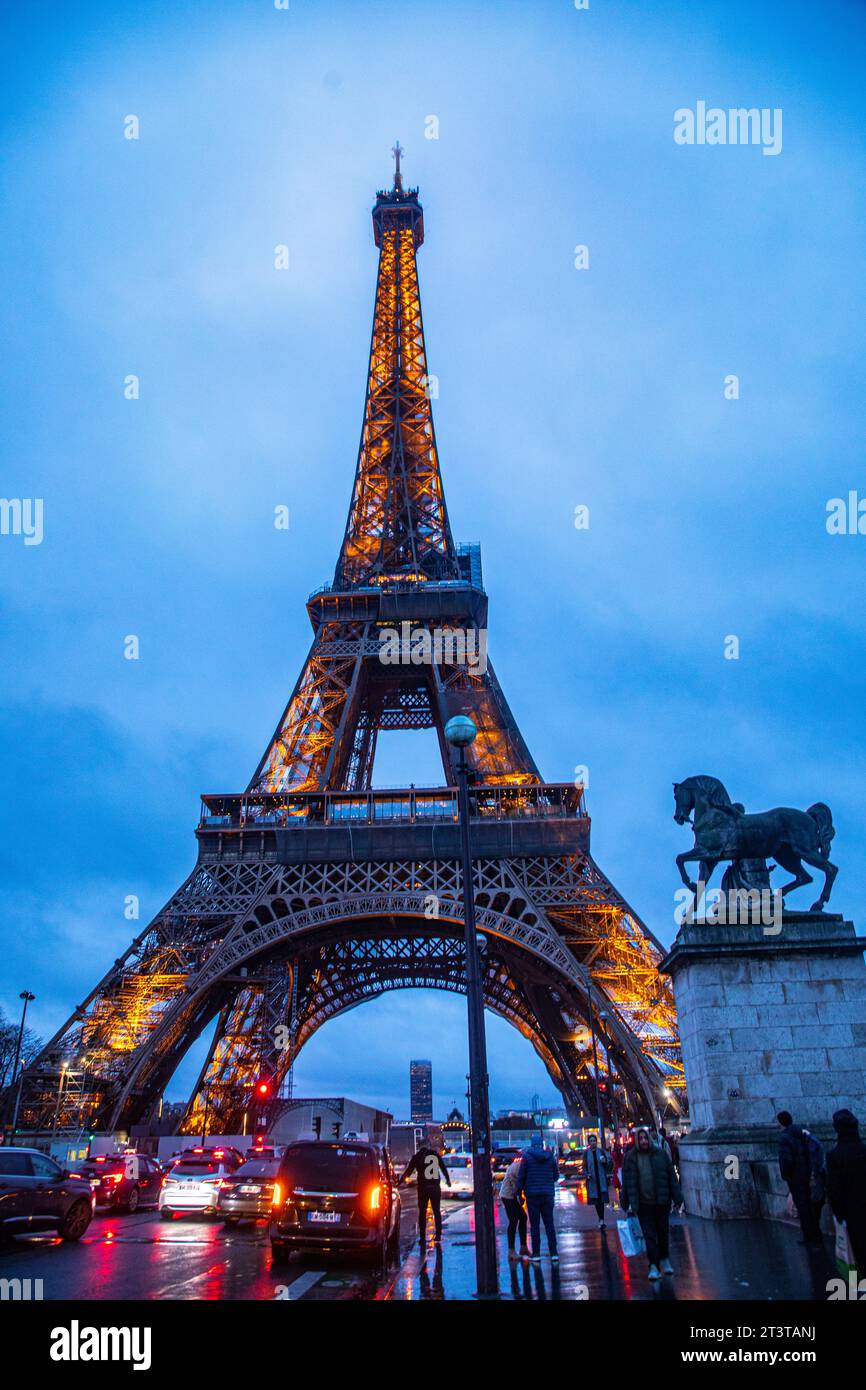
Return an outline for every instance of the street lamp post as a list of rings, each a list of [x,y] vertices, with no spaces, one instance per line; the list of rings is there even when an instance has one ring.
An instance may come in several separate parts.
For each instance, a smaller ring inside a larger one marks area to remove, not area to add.
[[[17,1074],[22,1050],[26,1015],[28,1003],[33,1002],[36,996],[28,990],[23,990],[19,996],[23,1000],[23,1005],[12,1074],[13,1084],[16,1084],[16,1090],[14,1107],[12,1119],[11,1139],[14,1143],[20,1104],[23,1080],[23,1067],[20,1078]]]
[[[499,1293],[495,1231],[484,1007],[478,944],[476,932],[468,798],[468,769],[464,750],[475,738],[477,731],[472,719],[459,715],[449,720],[444,731],[446,740],[460,752],[457,766],[459,813],[461,836],[465,950],[467,992],[473,1185],[477,1294],[481,1298],[495,1298]]]
[[[65,1079],[68,1073],[68,1068],[67,1063],[63,1062],[61,1066],[58,1089],[57,1103],[56,1105],[52,1128],[52,1136],[56,1134],[61,1108]]]
[[[606,1151],[604,1120],[599,1083],[596,1029],[591,977],[587,969],[586,974],[588,1004],[592,1044],[596,1110],[599,1129],[599,1139],[602,1150]]]
[[[659,1128],[660,1130],[663,1126],[672,1097],[672,1091],[666,1086],[661,1087],[661,1094],[664,1099],[664,1105],[663,1109],[657,1109]]]
[[[608,1094],[610,1105],[612,1126],[616,1140],[618,1129],[618,1116],[613,1084],[613,1076],[610,1055],[610,1041],[607,1026],[608,1015],[606,1010],[600,1010],[599,1019],[603,1026],[603,1043],[606,1059]]]

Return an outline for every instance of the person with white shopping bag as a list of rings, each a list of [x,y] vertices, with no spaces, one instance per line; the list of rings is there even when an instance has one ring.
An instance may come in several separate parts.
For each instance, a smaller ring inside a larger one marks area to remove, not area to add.
[[[647,1129],[639,1129],[636,1134],[635,1145],[626,1153],[623,1164],[623,1185],[621,1198],[623,1210],[637,1216],[646,1246],[649,1279],[655,1280],[664,1275],[673,1275],[674,1271],[669,1256],[669,1222],[671,1205],[682,1206],[683,1198],[678,1177],[668,1154],[652,1143]]]
[[[850,1266],[852,1258],[860,1277],[866,1277],[866,1144],[860,1139],[858,1119],[849,1109],[840,1109],[833,1114],[832,1121],[838,1138],[836,1146],[826,1155],[826,1177],[827,1195],[837,1226],[837,1259],[841,1251]],[[840,1236],[839,1227],[843,1226],[847,1237],[847,1246]]]

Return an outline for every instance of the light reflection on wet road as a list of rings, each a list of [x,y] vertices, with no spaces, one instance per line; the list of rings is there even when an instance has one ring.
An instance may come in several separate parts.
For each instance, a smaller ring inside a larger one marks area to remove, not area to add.
[[[272,1267],[266,1224],[227,1229],[217,1221],[194,1217],[162,1222],[155,1212],[96,1217],[80,1244],[65,1244],[49,1236],[32,1236],[0,1246],[0,1278],[42,1279],[45,1300],[360,1300],[469,1299],[475,1286],[473,1214],[471,1202],[443,1202],[444,1245],[421,1252],[417,1242],[415,1194],[405,1188],[399,1260],[385,1270],[335,1256],[294,1256],[288,1265]],[[650,1285],[644,1258],[624,1259],[618,1240],[614,1213],[608,1212],[608,1230],[599,1232],[593,1212],[570,1190],[560,1190],[556,1203],[561,1263],[554,1267],[545,1253],[540,1266],[507,1261],[500,1212],[497,1202],[502,1296],[518,1300],[826,1299],[826,1280],[834,1274],[829,1249],[806,1250],[798,1246],[796,1230],[779,1224],[747,1221],[718,1223],[692,1218],[672,1221],[671,1254],[678,1276]]]

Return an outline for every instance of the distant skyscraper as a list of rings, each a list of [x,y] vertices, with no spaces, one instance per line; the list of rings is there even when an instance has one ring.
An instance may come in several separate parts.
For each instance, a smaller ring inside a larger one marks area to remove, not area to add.
[[[419,1123],[429,1122],[433,1120],[432,1098],[432,1063],[428,1060],[411,1060],[410,1065],[410,1097],[411,1121]]]

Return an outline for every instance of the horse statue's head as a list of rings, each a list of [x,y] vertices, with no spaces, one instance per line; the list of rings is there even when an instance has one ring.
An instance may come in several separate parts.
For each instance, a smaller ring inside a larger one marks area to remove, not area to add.
[[[688,777],[682,782],[673,784],[675,803],[674,821],[681,825],[688,822],[692,811],[701,803],[709,803],[719,806],[731,806],[730,798],[723,784],[716,778],[706,775]]]

